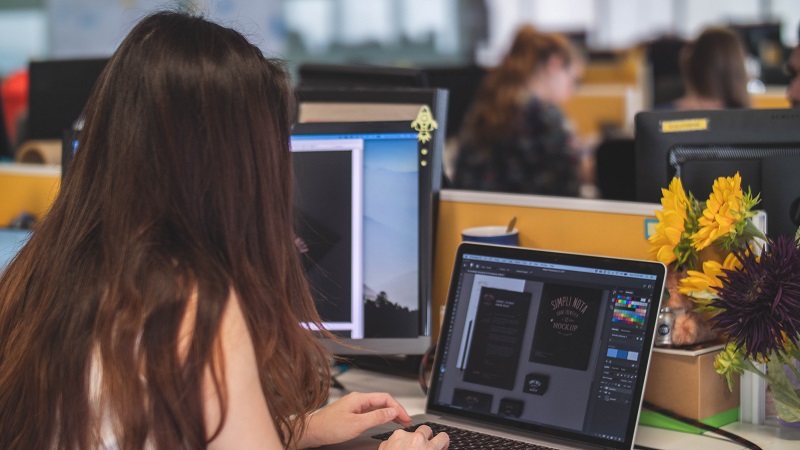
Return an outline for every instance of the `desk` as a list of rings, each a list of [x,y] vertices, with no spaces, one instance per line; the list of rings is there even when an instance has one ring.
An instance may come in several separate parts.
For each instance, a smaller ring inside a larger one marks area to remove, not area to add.
[[[416,379],[407,378],[356,369],[351,369],[336,377],[338,381],[343,384],[348,391],[357,391],[361,392],[382,391],[389,392],[404,406],[410,415],[424,413],[425,398]],[[637,445],[663,450],[674,449],[686,450],[690,449],[731,450],[745,448],[724,438],[719,438],[709,434],[697,435],[644,426],[640,426],[636,438]],[[737,434],[755,443],[764,449],[785,450],[800,448],[800,430],[791,430],[779,427],[744,424],[738,422],[722,427],[726,430]],[[349,449],[354,447],[343,444],[323,448],[330,450]],[[343,392],[339,390],[332,390],[332,398],[338,398]],[[376,440],[373,449],[379,447]]]

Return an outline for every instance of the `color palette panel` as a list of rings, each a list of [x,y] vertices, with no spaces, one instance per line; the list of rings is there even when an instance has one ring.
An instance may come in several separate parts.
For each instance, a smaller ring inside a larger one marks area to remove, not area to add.
[[[639,352],[624,350],[619,349],[609,348],[607,352],[607,357],[627,360],[630,361],[638,361],[639,357]]]
[[[625,323],[633,325],[644,325],[647,312],[648,304],[644,302],[634,299],[632,296],[619,294],[614,297],[614,306],[612,322]]]

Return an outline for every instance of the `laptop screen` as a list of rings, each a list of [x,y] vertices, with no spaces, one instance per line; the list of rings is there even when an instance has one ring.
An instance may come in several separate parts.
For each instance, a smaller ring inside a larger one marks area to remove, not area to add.
[[[638,415],[666,269],[659,263],[463,243],[459,249],[437,353],[436,369],[428,399],[428,412],[447,413],[548,435],[616,448],[630,448]]]

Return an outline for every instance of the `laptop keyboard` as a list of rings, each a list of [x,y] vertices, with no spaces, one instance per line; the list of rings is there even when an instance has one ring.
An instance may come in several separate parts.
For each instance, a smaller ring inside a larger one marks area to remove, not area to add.
[[[428,425],[433,431],[435,435],[441,432],[446,432],[450,439],[450,444],[447,450],[459,450],[476,449],[489,450],[493,449],[512,450],[554,450],[553,448],[542,446],[468,430],[453,427],[432,422],[427,422],[404,429],[411,432],[421,425]],[[394,431],[390,431],[372,436],[373,438],[381,440],[387,440]]]

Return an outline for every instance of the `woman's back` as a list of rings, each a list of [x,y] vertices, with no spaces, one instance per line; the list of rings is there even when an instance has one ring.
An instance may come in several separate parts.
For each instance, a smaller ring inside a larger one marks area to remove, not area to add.
[[[297,324],[318,321],[294,244],[289,142],[291,94],[290,79],[280,63],[266,58],[240,34],[197,17],[161,12],[143,19],[131,32],[108,63],[88,103],[77,152],[51,209],[0,281],[0,449],[98,448],[100,428],[111,421],[119,448],[140,448],[150,442],[154,448],[203,448],[242,421],[236,406],[240,393],[225,382],[239,373],[229,358],[240,358],[249,396],[270,405],[262,422],[287,446],[298,441],[305,426],[304,417],[323,402],[327,387],[328,355],[311,332]],[[101,367],[100,388],[106,410],[98,415],[90,374]],[[227,318],[234,307],[231,340],[243,345],[226,348]]]

